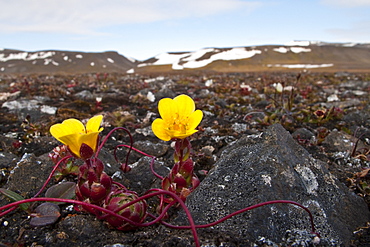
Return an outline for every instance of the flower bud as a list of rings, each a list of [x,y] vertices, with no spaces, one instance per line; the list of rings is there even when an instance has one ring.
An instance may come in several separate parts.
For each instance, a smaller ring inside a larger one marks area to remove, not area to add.
[[[171,170],[169,175],[162,180],[162,189],[175,193],[185,202],[187,196],[201,183],[194,173],[194,165],[192,159],[188,159],[183,162],[177,162]],[[171,202],[174,199],[165,196],[164,201],[167,203]]]
[[[147,204],[145,200],[139,201],[127,207],[121,208],[126,204],[130,202],[139,198],[135,192],[125,190],[120,188],[117,188],[111,192],[106,199],[104,203],[104,207],[109,210],[113,211],[120,215],[138,223],[142,223],[146,217]],[[130,230],[136,228],[136,226],[128,223],[121,219],[110,215],[104,218],[109,224],[116,228],[120,230]]]
[[[76,187],[76,193],[77,197],[82,198],[89,198],[91,194],[90,186],[89,185],[88,181],[87,181],[82,184]]]
[[[101,205],[111,190],[112,184],[112,178],[103,171],[104,167],[103,163],[97,157],[92,159],[87,159],[84,164],[80,168],[79,179],[78,184],[76,188],[76,196],[78,200],[84,201],[98,205]]]
[[[100,202],[105,199],[106,195],[107,197],[107,191],[111,188],[107,188],[104,186],[102,184],[93,182],[90,188],[91,188],[91,193],[89,198],[91,202],[92,203],[96,202]]]

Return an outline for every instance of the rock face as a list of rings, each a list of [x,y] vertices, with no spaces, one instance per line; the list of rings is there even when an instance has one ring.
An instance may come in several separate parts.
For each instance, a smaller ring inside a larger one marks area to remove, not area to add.
[[[273,200],[290,200],[295,201],[309,208],[313,214],[316,230],[321,234],[322,242],[348,246],[352,233],[357,227],[363,226],[370,218],[366,203],[361,198],[352,193],[329,172],[324,162],[315,159],[293,139],[291,135],[279,124],[271,125],[263,134],[256,136],[244,136],[233,145],[229,145],[213,169],[200,185],[188,198],[186,202],[192,214],[196,224],[206,224],[217,220],[240,209],[262,202]],[[213,227],[215,231],[232,233],[244,240],[253,242],[263,239],[267,239],[277,243],[286,242],[292,232],[306,232],[302,236],[311,231],[308,213],[298,207],[285,204],[272,204],[243,213]],[[175,222],[182,224],[188,224],[187,219],[183,214]]]

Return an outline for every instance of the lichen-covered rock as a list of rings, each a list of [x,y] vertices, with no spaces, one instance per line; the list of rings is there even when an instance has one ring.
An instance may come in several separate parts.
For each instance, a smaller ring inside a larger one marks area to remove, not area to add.
[[[52,170],[54,165],[53,163],[47,155],[43,155],[37,158],[34,154],[25,153],[22,157],[17,163],[15,167],[11,171],[5,188],[16,192],[21,194],[25,198],[31,197],[38,192],[46,180],[49,174]]]
[[[291,136],[279,123],[271,126],[261,135],[245,136],[225,150],[213,169],[200,185],[188,198],[186,202],[197,224],[206,224],[217,220],[240,209],[262,202],[273,200],[290,200],[295,201],[309,208],[313,214],[316,227],[322,238],[322,243],[343,245],[348,246],[352,233],[357,227],[362,226],[370,219],[370,215],[364,200],[352,193],[329,172],[324,162],[315,159],[302,147]],[[268,239],[276,243],[283,243],[288,232],[311,231],[308,213],[297,207],[284,204],[272,204],[243,213],[215,226],[213,231],[226,232],[232,232],[237,236],[249,241],[255,242],[262,238]],[[175,223],[188,224],[185,216],[181,215]],[[312,237],[312,241],[318,240]]]

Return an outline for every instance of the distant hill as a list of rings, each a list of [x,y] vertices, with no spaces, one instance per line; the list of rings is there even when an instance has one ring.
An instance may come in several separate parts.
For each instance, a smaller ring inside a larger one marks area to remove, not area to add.
[[[313,42],[307,41],[299,41],[284,45],[267,45],[243,47],[217,48],[205,48],[197,51],[185,52],[169,52],[163,53],[144,61],[138,61],[130,59],[113,51],[97,53],[93,53],[49,50],[33,52],[5,49],[0,51],[0,73],[8,74],[53,73],[63,73],[67,74],[107,72],[128,73],[162,73],[196,71],[223,72],[281,71],[301,70],[324,71],[339,71],[370,72],[370,44]]]
[[[305,69],[309,70],[326,71],[365,71],[370,72],[370,44],[340,43],[311,42],[306,41],[294,42],[288,45],[269,45],[246,47],[218,48],[205,48],[194,52],[166,53],[160,54],[138,64],[136,68],[130,71],[136,73],[199,70],[226,72],[269,71],[284,70],[301,70]]]
[[[0,50],[0,73],[4,73],[15,74],[19,73],[26,74],[34,73],[38,74],[43,73],[64,73],[68,74],[79,73],[89,73],[106,72],[110,73],[114,72],[125,73],[126,71],[135,67],[137,63],[137,61],[129,59],[113,51],[97,53],[92,53],[69,51],[62,51],[50,50],[31,52],[7,49]]]

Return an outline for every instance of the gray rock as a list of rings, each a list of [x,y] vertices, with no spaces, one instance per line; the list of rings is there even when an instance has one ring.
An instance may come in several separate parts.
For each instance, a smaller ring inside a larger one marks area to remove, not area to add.
[[[370,112],[368,106],[364,106],[366,107],[361,111],[351,111],[347,113],[349,114],[344,115],[343,120],[344,121],[348,124],[349,128],[351,129],[353,133],[358,131],[356,130],[358,127],[359,126],[370,128],[369,127]],[[361,133],[356,133],[359,134]]]
[[[26,153],[22,157],[17,163],[17,164],[11,171],[5,188],[21,194],[25,198],[34,196],[39,190],[42,186],[46,180],[54,165],[50,159],[47,154],[37,157],[33,154]]]
[[[352,152],[354,144],[357,140],[355,137],[344,132],[336,130],[332,130],[326,137],[322,144],[326,146],[327,147],[327,151],[336,152],[344,152],[348,153],[348,155]],[[359,141],[358,143],[359,145],[360,143],[359,148],[363,148],[363,143]]]
[[[309,130],[305,128],[299,128],[292,133],[292,137],[295,139],[300,143],[306,144],[309,143],[315,143],[315,134]]]
[[[103,147],[100,152],[98,157],[104,164],[104,170],[107,174],[111,176],[118,171],[120,171],[120,167],[121,163],[119,162],[123,162],[126,160],[120,160],[117,162],[114,157],[113,153],[114,152]]]
[[[148,154],[156,157],[160,157],[166,154],[168,150],[169,146],[168,144],[158,143],[153,143],[149,141],[145,140],[147,141],[138,141],[134,143],[134,147],[141,151],[142,151]]]
[[[83,90],[83,91],[76,93],[75,96],[77,98],[86,100],[93,99],[94,97],[94,96],[91,92],[87,90]]]
[[[200,185],[188,198],[186,202],[197,225],[213,222],[231,213],[255,204],[272,200],[290,200],[295,201],[309,208],[313,214],[316,231],[321,234],[322,242],[331,245],[343,245],[348,246],[352,233],[357,227],[362,226],[370,219],[370,215],[364,200],[352,193],[328,171],[325,163],[319,160],[315,160],[304,148],[297,144],[292,137],[280,124],[270,126],[261,136],[244,136],[236,143],[225,150],[213,169]],[[301,231],[300,238],[307,233],[312,237],[311,244],[318,241],[309,232],[311,231],[309,219],[307,212],[298,207],[285,204],[273,204],[240,214],[213,227],[213,231],[219,232],[220,235],[227,232],[231,232],[238,238],[257,243],[261,239],[266,239],[278,243],[286,242],[288,233]],[[188,224],[185,214],[181,214],[174,222],[180,224]],[[290,234],[290,243],[295,242]]]
[[[135,163],[131,165],[131,171],[127,173],[123,174],[122,184],[126,186],[130,190],[134,191],[141,195],[151,188],[161,188],[161,180],[154,176],[150,168],[150,164],[152,160],[151,158],[144,156]],[[154,166],[154,170],[160,175],[164,177],[169,173],[170,169],[162,164],[161,162],[155,160]]]
[[[156,99],[161,100],[159,99],[166,98],[174,98],[176,95],[172,90],[171,88],[167,86],[163,86],[155,95]]]
[[[344,101],[325,102],[320,103],[320,106],[325,107],[328,109],[332,107],[335,107],[343,109],[347,108],[361,105],[361,101],[359,99],[353,98],[355,99],[352,99]]]
[[[55,114],[57,109],[56,107],[49,106],[44,104],[44,102],[49,99],[45,97],[35,97],[32,99],[19,99],[11,101],[7,101],[2,104],[2,107],[7,108],[11,112],[17,114],[19,118],[23,120],[28,115],[30,115],[33,122],[34,121],[38,120],[43,116],[47,115],[46,116]]]
[[[12,153],[0,152],[0,188],[2,184],[5,183],[7,178],[9,174],[9,168],[14,167],[18,159],[18,157]]]

